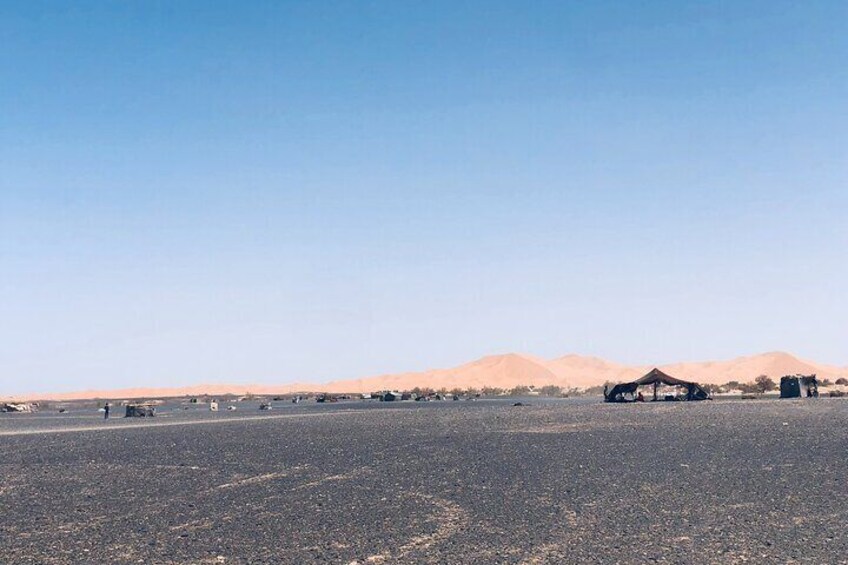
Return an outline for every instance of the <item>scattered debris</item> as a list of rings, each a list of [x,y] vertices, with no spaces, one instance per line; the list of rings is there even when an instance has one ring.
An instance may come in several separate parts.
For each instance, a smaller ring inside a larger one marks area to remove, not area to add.
[[[127,404],[125,408],[125,417],[154,417],[156,409],[155,405],[150,403],[139,403],[135,404]]]
[[[13,413],[32,413],[38,411],[38,405],[33,403],[6,403],[0,406],[0,412]]]
[[[272,409],[273,408],[271,404],[269,403],[261,403],[259,406],[259,410],[262,411],[268,411]]]

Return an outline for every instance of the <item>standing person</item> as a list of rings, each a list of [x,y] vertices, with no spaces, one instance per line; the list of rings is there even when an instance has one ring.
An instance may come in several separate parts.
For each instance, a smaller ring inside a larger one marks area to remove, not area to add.
[[[108,419],[110,414],[110,403],[107,402],[104,407],[104,419]]]

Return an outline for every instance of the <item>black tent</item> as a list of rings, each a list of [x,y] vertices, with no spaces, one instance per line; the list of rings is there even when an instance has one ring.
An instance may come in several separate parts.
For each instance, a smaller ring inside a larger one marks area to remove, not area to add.
[[[815,374],[809,376],[801,375],[789,375],[781,377],[780,388],[780,398],[797,398],[802,396],[802,389],[807,397],[818,397],[818,382]]]
[[[687,391],[684,400],[703,400],[708,399],[709,395],[701,386],[696,383],[682,380],[671,376],[656,368],[654,368],[644,376],[630,383],[623,383],[616,385],[608,393],[605,389],[605,402],[626,402],[635,400],[635,396],[637,389],[641,386],[653,386],[653,401],[660,400],[658,397],[658,390],[660,385],[684,387]],[[631,394],[630,400],[625,397],[626,394]],[[668,400],[677,398],[664,398]]]

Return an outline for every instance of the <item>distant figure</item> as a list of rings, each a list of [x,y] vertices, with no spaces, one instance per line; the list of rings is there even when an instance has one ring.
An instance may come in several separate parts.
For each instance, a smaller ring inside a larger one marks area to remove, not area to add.
[[[608,398],[608,386],[606,383],[604,386],[603,394],[605,398]]]
[[[104,407],[104,419],[108,419],[110,414],[110,404],[107,402]]]
[[[642,392],[640,391],[637,396],[637,402],[644,402],[644,397]]]

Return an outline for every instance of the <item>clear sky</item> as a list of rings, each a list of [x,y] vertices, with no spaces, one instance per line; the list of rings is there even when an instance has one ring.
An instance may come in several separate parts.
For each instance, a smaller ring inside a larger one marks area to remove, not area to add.
[[[434,2],[39,2],[0,2],[0,393],[194,383],[320,381],[458,364],[486,354],[519,351],[552,358],[574,351],[630,364],[712,359],[777,350],[848,366],[848,2],[564,2]]]

